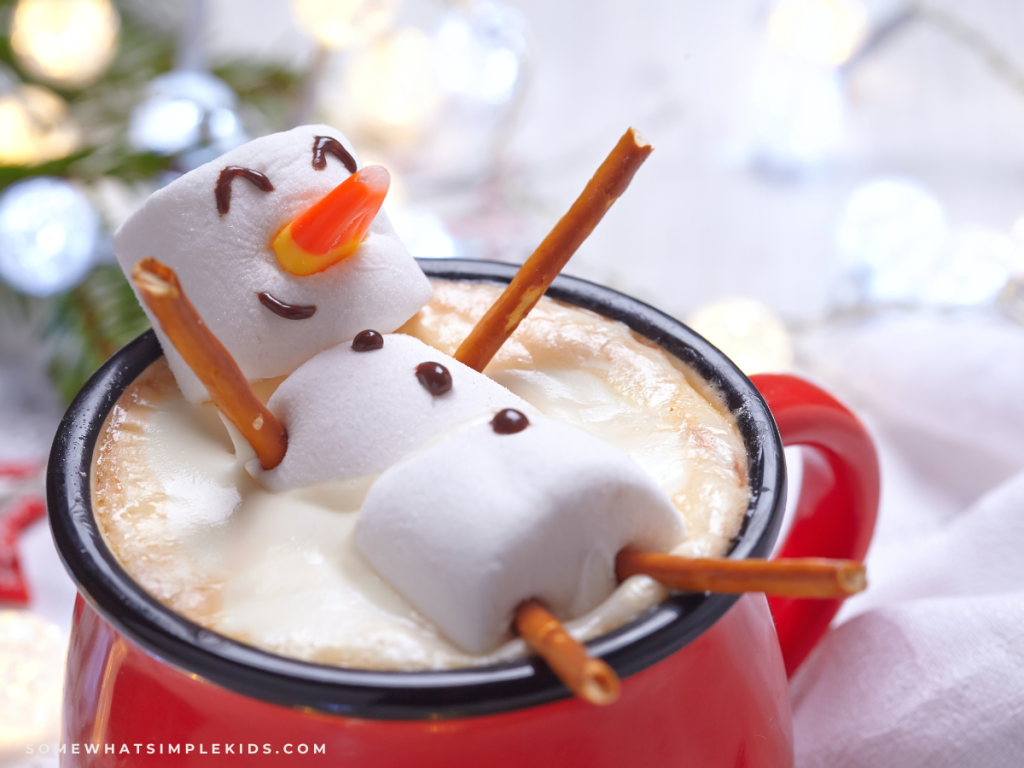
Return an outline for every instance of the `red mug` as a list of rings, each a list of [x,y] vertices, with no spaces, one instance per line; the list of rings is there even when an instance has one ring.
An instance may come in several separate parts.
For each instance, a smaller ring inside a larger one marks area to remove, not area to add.
[[[489,767],[556,766],[792,766],[793,759],[791,714],[786,681],[828,627],[840,601],[768,600],[762,595],[675,594],[622,627],[587,644],[622,677],[622,697],[610,707],[595,707],[574,698],[536,657],[482,668],[433,672],[377,672],[316,665],[267,653],[199,627],[154,600],[127,575],[102,539],[92,513],[90,483],[93,448],[105,418],[121,393],[162,352],[151,331],[125,347],[97,372],[75,400],[59,428],[50,459],[47,486],[50,519],[57,547],[80,592],[75,608],[65,682],[61,765],[66,766],[316,765]],[[855,416],[820,388],[789,375],[744,376],[722,353],[677,320],[609,289],[561,275],[547,295],[618,320],[682,360],[720,392],[734,414],[747,451],[751,502],[729,558],[768,557],[777,537],[786,502],[784,444],[808,447],[797,514],[780,555],[863,559],[873,531],[878,501],[878,462],[872,440]],[[425,272],[432,278],[507,283],[516,271],[511,265],[457,260],[421,260]]]

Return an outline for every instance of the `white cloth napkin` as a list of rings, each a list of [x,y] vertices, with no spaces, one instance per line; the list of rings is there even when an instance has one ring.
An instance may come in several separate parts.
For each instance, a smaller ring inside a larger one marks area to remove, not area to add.
[[[1024,765],[1024,402],[1024,329],[995,315],[945,315],[899,314],[806,335],[799,343],[803,368],[863,413],[879,443],[883,474],[882,502],[875,542],[867,560],[870,589],[847,603],[832,630],[794,677],[791,687],[798,768],[1018,767]]]

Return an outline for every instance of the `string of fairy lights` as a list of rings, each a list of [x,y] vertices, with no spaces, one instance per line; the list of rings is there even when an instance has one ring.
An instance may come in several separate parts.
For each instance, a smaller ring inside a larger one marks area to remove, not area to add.
[[[353,136],[371,158],[385,161],[394,175],[451,184],[485,177],[493,164],[497,142],[517,106],[527,59],[525,25],[521,13],[494,0],[477,0],[444,7],[435,29],[400,23],[399,0],[293,0],[291,7],[296,23],[315,40],[317,50],[294,109],[292,124],[325,119]],[[110,0],[18,0],[10,19],[10,42],[19,70],[32,81],[22,83],[12,71],[0,68],[0,166],[36,167],[72,156],[83,147],[83,134],[60,92],[84,87],[102,78],[117,49],[121,15]],[[162,173],[136,190],[122,190],[115,212],[109,210],[106,179],[84,184],[65,174],[10,185],[0,197],[0,279],[17,291],[32,296],[55,295],[78,283],[104,256],[105,237],[137,203],[170,177]],[[194,38],[203,25],[205,2],[189,2],[173,69],[151,79],[121,130],[136,153],[172,158],[172,172],[186,172],[247,141],[263,128],[252,129],[231,86],[211,73]],[[424,209],[390,203],[396,226],[418,256],[455,256],[460,250],[441,220]],[[100,217],[82,213],[98,207]],[[47,203],[60,194],[59,205]]]
[[[733,358],[748,373],[788,369],[794,360],[792,331],[823,327],[840,318],[869,315],[890,310],[950,311],[997,306],[1016,322],[1024,322],[1024,215],[1008,231],[953,221],[938,194],[920,179],[897,175],[881,175],[862,180],[851,189],[836,216],[833,251],[843,273],[834,308],[823,317],[788,328],[769,307],[748,299],[728,299],[699,308],[686,321]],[[771,5],[765,26],[766,49],[752,76],[746,116],[751,170],[772,179],[802,179],[819,172],[842,149],[848,118],[847,82],[853,70],[883,43],[893,44],[898,33],[916,23],[929,24],[975,54],[997,76],[1024,96],[1024,75],[980,33],[959,20],[926,4],[911,1],[893,10],[888,17],[874,20],[861,0],[779,0]]]

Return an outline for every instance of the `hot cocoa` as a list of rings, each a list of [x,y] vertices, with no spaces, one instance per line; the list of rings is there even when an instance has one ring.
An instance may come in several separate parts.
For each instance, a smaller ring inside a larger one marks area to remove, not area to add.
[[[212,404],[194,406],[183,399],[165,364],[156,364],[128,390],[110,416],[96,453],[94,508],[108,542],[128,571],[152,594],[178,612],[214,630],[274,652],[320,662],[375,669],[433,669],[489,663],[524,654],[523,642],[512,639],[485,653],[470,654],[442,634],[372,568],[354,547],[353,536],[358,511],[377,473],[271,493],[245,471],[245,443],[232,443]],[[673,551],[690,556],[724,555],[741,524],[749,502],[744,449],[731,416],[703,382],[679,362],[619,324],[545,298],[495,358],[487,373],[528,405],[523,409],[575,426],[624,450],[679,509],[688,534]],[[433,300],[400,330],[444,353],[451,353],[501,290],[495,285],[437,282]],[[629,579],[592,609],[566,623],[573,635],[586,640],[617,627],[664,597],[665,590],[644,576]],[[270,379],[255,386],[266,399],[279,381]]]

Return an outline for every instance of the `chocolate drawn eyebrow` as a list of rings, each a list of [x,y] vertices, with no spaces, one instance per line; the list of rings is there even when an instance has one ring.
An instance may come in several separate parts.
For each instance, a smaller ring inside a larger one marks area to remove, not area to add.
[[[227,213],[230,208],[232,182],[237,177],[244,178],[263,191],[268,192],[275,190],[273,185],[263,173],[250,169],[237,166],[228,166],[221,171],[215,189],[215,195],[218,212],[222,215]]]
[[[316,170],[325,170],[327,161],[326,155],[331,154],[341,161],[350,173],[355,173],[357,169],[356,162],[352,156],[337,139],[327,136],[314,136],[312,167]]]

